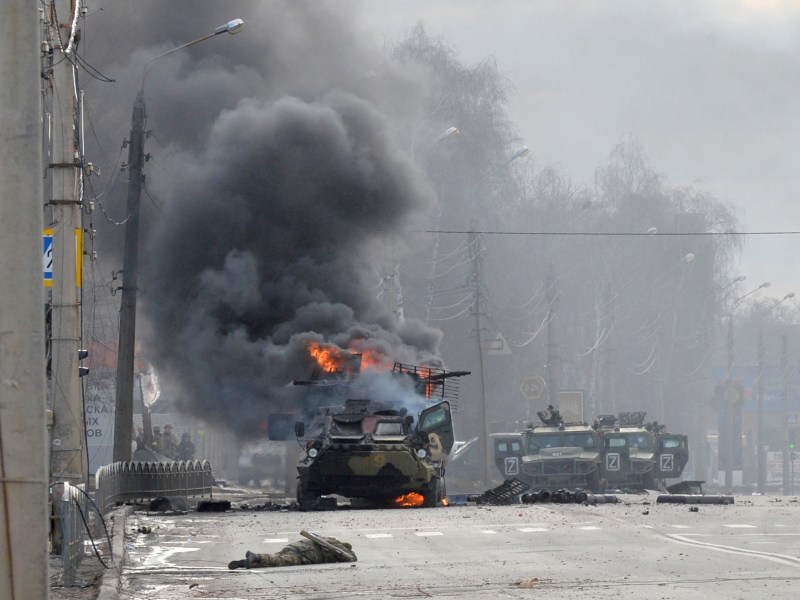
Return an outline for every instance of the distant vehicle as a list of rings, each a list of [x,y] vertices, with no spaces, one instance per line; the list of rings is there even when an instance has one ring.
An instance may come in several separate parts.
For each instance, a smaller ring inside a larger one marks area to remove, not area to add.
[[[543,425],[530,427],[519,433],[493,435],[493,443],[495,462],[504,479],[515,478],[528,484],[532,490],[582,489],[597,493],[605,490],[605,482],[601,480],[603,442],[599,432],[586,423],[563,423],[559,412],[551,407],[538,413]]]
[[[618,418],[612,415],[603,415],[592,425],[585,423],[564,423],[558,411],[550,407],[538,414],[544,425],[530,427],[520,433],[492,434],[495,464],[504,479],[515,477],[527,483],[532,490],[583,489],[602,493],[607,487],[633,490],[666,489],[666,480],[680,477],[688,461],[688,440],[686,435],[669,433],[664,426],[657,423],[645,423],[646,412],[621,412]]]
[[[381,403],[370,399],[346,398],[343,405],[322,407],[307,429],[304,422],[296,423],[295,433],[304,451],[298,466],[297,499],[301,509],[317,509],[322,495],[335,494],[349,498],[360,498],[383,502],[407,503],[411,505],[436,506],[446,496],[444,461],[451,451],[454,441],[450,401],[444,398],[453,387],[447,380],[467,374],[395,363],[391,376],[411,386],[420,398],[428,404],[415,418],[400,402]],[[406,496],[416,494],[418,498]]]
[[[647,489],[666,489],[666,479],[679,477],[688,462],[688,440],[686,435],[667,433],[665,427],[656,422],[645,423],[646,412],[621,412],[618,418],[611,415],[601,415],[595,425],[604,438],[604,458],[602,472],[610,487],[640,490]]]
[[[614,488],[645,489],[657,489],[656,459],[657,441],[655,433],[643,423],[646,412],[628,412],[620,414],[618,419],[612,415],[601,415],[597,423],[604,440],[604,457],[602,472],[610,487]]]

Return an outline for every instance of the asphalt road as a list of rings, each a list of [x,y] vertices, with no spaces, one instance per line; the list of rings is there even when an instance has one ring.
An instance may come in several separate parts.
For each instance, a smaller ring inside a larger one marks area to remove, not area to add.
[[[582,598],[717,599],[797,599],[800,595],[800,503],[790,498],[738,497],[734,506],[701,505],[696,513],[687,506],[655,504],[655,496],[621,496],[622,504],[589,507],[580,505],[520,505],[496,507],[458,506],[424,509],[344,510],[313,513],[238,511],[167,516],[137,512],[128,520],[127,561],[122,579],[121,598],[460,598]],[[298,539],[301,528],[351,542],[359,562],[270,569],[228,571],[227,562],[244,557],[245,550],[273,552]],[[140,526],[152,527],[152,534],[136,533]]]

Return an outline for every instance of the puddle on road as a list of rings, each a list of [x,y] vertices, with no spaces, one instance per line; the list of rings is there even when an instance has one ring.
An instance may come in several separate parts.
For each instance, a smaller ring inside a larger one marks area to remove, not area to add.
[[[153,545],[146,548],[147,554],[137,557],[130,557],[135,559],[137,563],[135,567],[132,566],[130,570],[160,568],[182,568],[181,566],[170,562],[171,557],[181,554],[199,551],[199,548],[185,548],[157,546]]]

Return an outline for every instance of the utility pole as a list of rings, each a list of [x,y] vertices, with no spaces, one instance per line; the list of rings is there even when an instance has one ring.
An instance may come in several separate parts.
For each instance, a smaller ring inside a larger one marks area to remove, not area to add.
[[[557,313],[557,303],[558,299],[556,291],[556,284],[553,263],[548,263],[547,288],[548,311],[547,316],[547,350],[546,379],[548,403],[555,407],[557,403],[557,372],[558,366],[557,345],[555,342],[554,321]]]
[[[0,114],[15,116],[4,120],[0,133],[0,277],[3,285],[4,305],[0,313],[0,451],[0,598],[11,600],[47,599],[49,590],[47,543],[49,527],[46,416],[45,342],[42,243],[43,219],[42,207],[43,191],[42,172],[40,22],[38,5],[25,0],[11,0],[4,5],[4,18],[0,20],[0,82]]]
[[[760,326],[758,337],[758,347],[757,351],[758,359],[758,379],[757,392],[758,396],[757,407],[757,490],[760,494],[765,493],[766,485],[766,456],[764,444],[764,360],[765,352],[763,330]]]
[[[81,343],[81,303],[80,296],[82,256],[82,158],[78,141],[76,89],[76,76],[74,62],[76,43],[72,22],[76,17],[72,0],[54,0],[55,13],[61,22],[50,22],[52,44],[61,44],[54,48],[54,64],[52,71],[54,114],[51,163],[52,197],[48,203],[53,234],[53,274],[51,296],[52,313],[51,346],[52,353],[51,392],[53,415],[53,427],[51,445],[51,481],[76,485],[88,483],[88,471],[82,386],[79,376],[79,351]]]
[[[140,91],[134,101],[130,136],[128,142],[128,170],[127,221],[125,225],[123,268],[123,280],[120,311],[119,332],[116,378],[115,415],[113,457],[113,462],[123,462],[131,460],[132,447],[134,359],[138,281],[138,259],[140,196],[143,182],[145,105],[143,91]]]
[[[482,258],[483,254],[482,237],[477,231],[477,223],[473,220],[470,224],[470,230],[468,234],[468,241],[469,255],[472,262],[472,269],[468,283],[473,292],[472,315],[475,321],[475,327],[479,368],[480,390],[477,409],[477,417],[483,424],[483,430],[479,438],[479,449],[481,469],[481,481],[485,487],[491,483],[490,466],[492,462],[489,425],[489,416],[487,412],[482,333],[481,319],[482,289]]]
[[[788,401],[788,336],[784,334],[782,337],[781,362],[782,382],[782,436],[783,440],[782,447],[782,491],[783,495],[789,495],[790,491],[790,471],[789,467],[790,463],[789,449],[788,446],[789,442],[788,423],[789,418]]]
[[[143,183],[144,146],[146,109],[144,95],[146,77],[156,60],[224,33],[236,34],[244,29],[244,20],[235,19],[216,28],[213,32],[174,48],[150,60],[143,70],[141,84],[133,105],[128,160],[129,180],[127,202],[127,220],[125,228],[122,295],[121,300],[116,382],[113,460],[117,462],[131,460],[133,436],[133,402],[134,356],[138,283],[138,261],[140,196]]]
[[[724,443],[727,449],[727,455],[725,465],[725,489],[726,493],[732,493],[732,487],[735,447],[734,424],[734,409],[735,405],[738,401],[734,388],[733,375],[733,367],[735,359],[734,349],[733,318],[731,310],[728,322],[727,347],[727,374],[723,401],[724,419],[727,439],[723,441],[720,436],[720,443]]]

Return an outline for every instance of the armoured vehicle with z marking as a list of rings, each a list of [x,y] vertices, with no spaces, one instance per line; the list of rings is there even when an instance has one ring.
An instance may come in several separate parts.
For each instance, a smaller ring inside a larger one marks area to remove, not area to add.
[[[537,413],[543,424],[539,426],[531,426],[521,433],[497,434],[493,437],[495,464],[505,478],[515,477],[528,484],[532,490],[582,489],[598,492],[606,488],[601,479],[602,453],[603,445],[600,433],[586,423],[564,423],[559,412],[551,407]]]
[[[613,488],[636,490],[665,488],[667,479],[679,478],[688,461],[688,441],[686,435],[669,433],[662,424],[644,422],[645,412],[620,413],[619,418],[604,414],[592,425],[585,423],[564,423],[557,409],[551,407],[538,413],[543,425],[529,427],[521,433],[495,434],[493,440],[495,463],[504,478],[516,477],[528,484],[532,490],[582,489],[597,493]]]
[[[602,477],[606,479],[609,487],[616,488],[640,490],[647,489],[666,489],[666,479],[676,478],[680,476],[688,461],[688,440],[686,435],[668,433],[665,426],[656,422],[645,423],[646,412],[641,411],[620,413],[618,417],[611,415],[601,415],[594,425],[600,432],[604,441]]]

